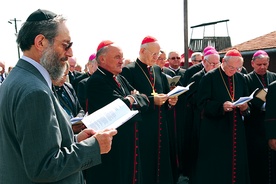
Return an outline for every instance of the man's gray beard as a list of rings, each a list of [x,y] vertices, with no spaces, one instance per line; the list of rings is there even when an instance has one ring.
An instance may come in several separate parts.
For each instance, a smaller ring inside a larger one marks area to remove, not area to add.
[[[54,80],[60,79],[63,75],[65,71],[65,63],[61,62],[67,60],[67,58],[65,59],[59,59],[58,54],[51,48],[53,47],[50,47],[44,51],[40,60],[40,64],[47,70],[49,74],[51,79]]]

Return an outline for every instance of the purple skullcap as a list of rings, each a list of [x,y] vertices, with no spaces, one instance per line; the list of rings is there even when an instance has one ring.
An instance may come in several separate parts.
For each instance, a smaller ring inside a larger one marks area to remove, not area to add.
[[[96,58],[96,54],[94,52],[91,56],[90,54],[89,61],[91,61]]]
[[[208,51],[204,53],[204,57],[210,55],[215,55],[215,54],[219,55],[217,51],[214,49],[209,49]]]
[[[203,53],[204,55],[207,51],[212,50],[217,50],[212,46],[208,46],[204,48]]]
[[[259,58],[269,57],[267,53],[266,52],[262,50],[257,50],[259,51],[255,52],[252,59]]]

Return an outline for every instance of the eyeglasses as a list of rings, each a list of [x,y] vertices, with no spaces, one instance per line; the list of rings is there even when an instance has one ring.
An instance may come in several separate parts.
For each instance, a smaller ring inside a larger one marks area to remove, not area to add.
[[[57,41],[62,42],[62,46],[63,46],[65,51],[67,51],[72,47],[73,43],[74,42],[67,42],[61,41],[56,39]]]
[[[178,60],[181,58],[179,57],[173,57],[169,59],[176,60],[177,59]]]
[[[151,55],[151,56],[156,57],[159,55],[159,51],[158,53],[152,52],[148,49],[145,49],[152,54]]]
[[[165,59],[167,58],[160,58],[159,56],[158,60],[163,61],[167,60]]]
[[[68,43],[64,42],[62,44],[64,48],[65,51],[67,51],[72,47],[73,43],[73,42]]]
[[[207,60],[208,59],[205,59],[209,65],[216,67],[220,65],[221,63],[220,62],[216,63],[212,63]]]
[[[241,67],[234,67],[229,65],[228,62],[225,62],[229,69],[232,70],[239,71],[239,73],[242,69],[242,65]]]
[[[192,60],[195,62],[202,62],[202,60]]]

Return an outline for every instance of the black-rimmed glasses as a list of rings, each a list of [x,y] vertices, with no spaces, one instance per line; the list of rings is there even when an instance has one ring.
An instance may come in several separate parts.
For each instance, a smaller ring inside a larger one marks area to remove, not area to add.
[[[178,60],[182,58],[179,57],[172,57],[169,59],[176,60],[177,59]]]
[[[73,42],[68,43],[64,42],[62,44],[65,50],[66,51],[67,51],[72,47],[73,43]]]
[[[63,44],[61,45],[63,46],[65,51],[67,51],[72,47],[73,43],[74,42],[68,42],[62,41],[55,39]]]

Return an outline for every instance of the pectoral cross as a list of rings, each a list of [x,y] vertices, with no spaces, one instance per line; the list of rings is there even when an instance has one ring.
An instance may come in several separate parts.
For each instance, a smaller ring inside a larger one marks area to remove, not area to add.
[[[150,94],[154,96],[158,94],[158,92],[157,94],[153,88],[153,92]]]

